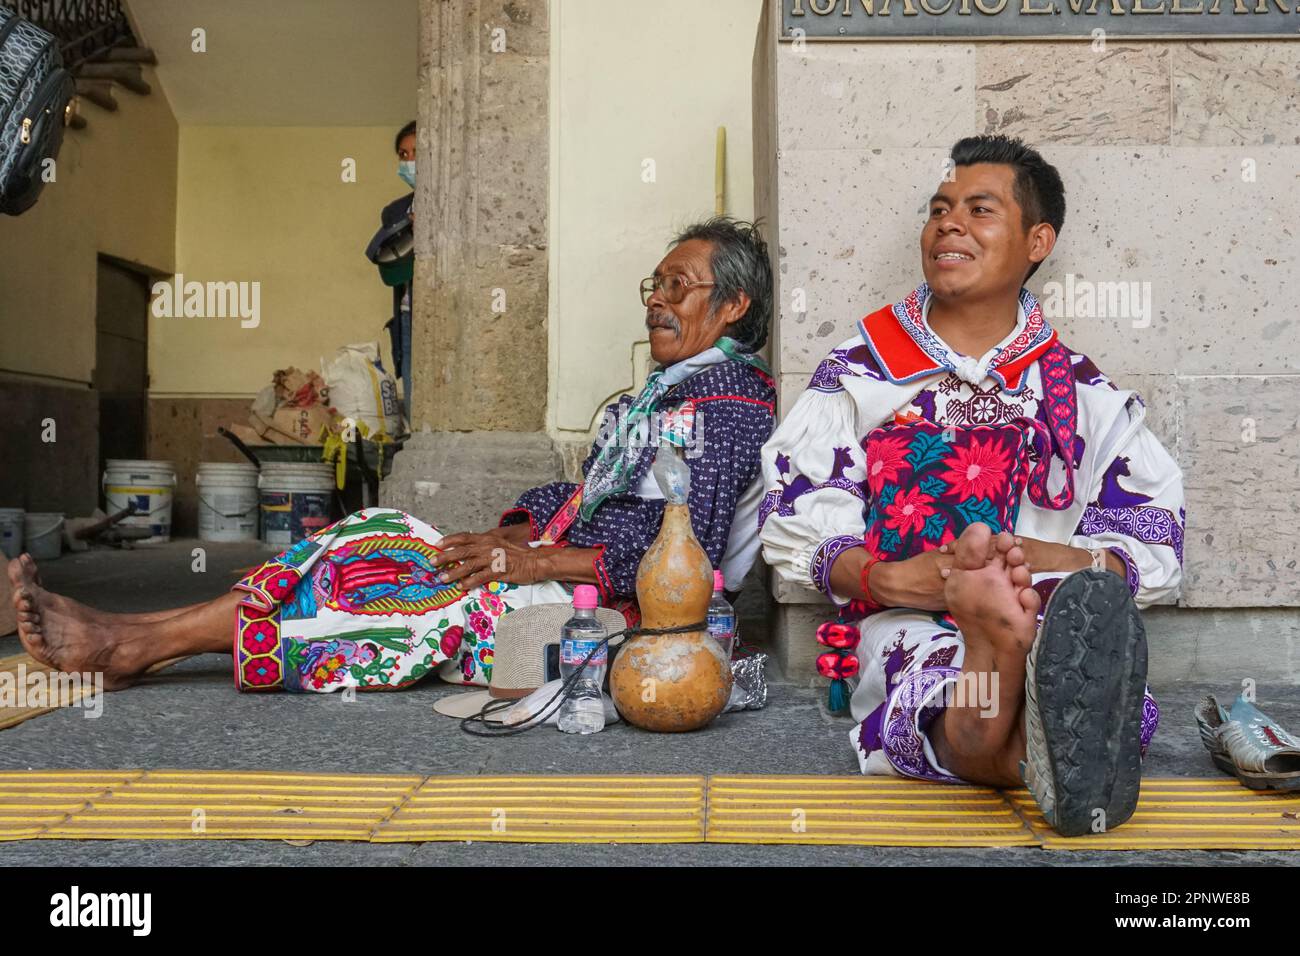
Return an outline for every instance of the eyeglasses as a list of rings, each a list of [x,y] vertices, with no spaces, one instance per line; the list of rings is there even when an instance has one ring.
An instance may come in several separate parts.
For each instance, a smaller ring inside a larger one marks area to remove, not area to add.
[[[711,287],[717,283],[709,281],[690,280],[679,274],[674,273],[663,276],[654,276],[643,279],[639,286],[642,304],[646,306],[656,290],[660,291],[666,303],[675,305],[681,302],[689,290],[695,287]]]

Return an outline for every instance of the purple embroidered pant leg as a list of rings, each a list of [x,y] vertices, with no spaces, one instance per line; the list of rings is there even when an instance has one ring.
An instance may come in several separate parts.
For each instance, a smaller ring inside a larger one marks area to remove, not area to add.
[[[852,697],[851,710],[857,723],[849,735],[863,774],[892,774],[944,782],[962,782],[939,764],[928,736],[929,728],[944,706],[946,691],[959,680],[965,647],[960,632],[925,612],[896,609],[872,616],[859,625],[863,637],[857,652],[861,662],[861,679]],[[1158,724],[1159,711],[1148,688],[1145,693],[1140,732],[1141,751],[1144,756]],[[978,696],[980,688],[970,688]]]

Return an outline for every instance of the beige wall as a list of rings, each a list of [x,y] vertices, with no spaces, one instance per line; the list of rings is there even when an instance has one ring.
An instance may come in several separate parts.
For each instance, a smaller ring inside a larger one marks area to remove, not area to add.
[[[590,433],[597,413],[609,399],[643,380],[646,357],[644,311],[636,297],[637,282],[653,270],[674,230],[713,212],[716,127],[728,127],[727,212],[748,219],[753,208],[750,77],[752,42],[760,13],[760,0],[657,0],[655,4],[609,3],[596,0],[565,0],[552,4],[551,215],[550,397],[548,423],[554,437],[575,440]],[[643,161],[654,160],[655,182],[642,181]]]
[[[176,214],[176,165],[178,129],[167,100],[146,67],[155,92],[143,97],[118,90],[119,111],[110,114],[86,103],[80,108],[89,121],[84,131],[67,130],[56,168],[56,181],[47,185],[37,204],[20,217],[0,217],[0,369],[89,385],[94,367],[97,253],[112,255],[152,270],[169,271],[173,268]]]
[[[247,329],[235,318],[150,318],[152,396],[250,396],[270,381],[271,372],[289,365],[314,369],[339,346],[360,341],[381,341],[388,364],[384,324],[391,313],[391,293],[362,253],[379,224],[381,207],[408,191],[396,175],[396,158],[392,148],[394,127],[243,127],[185,126],[180,133],[176,268],[187,281],[260,282],[260,325]],[[344,158],[356,159],[356,183],[342,182]]]

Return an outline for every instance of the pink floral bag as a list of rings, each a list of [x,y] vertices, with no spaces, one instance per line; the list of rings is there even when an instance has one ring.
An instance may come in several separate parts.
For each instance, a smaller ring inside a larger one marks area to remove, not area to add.
[[[1030,432],[1023,421],[994,426],[943,427],[927,421],[888,425],[874,430],[862,441],[866,457],[867,483],[871,501],[866,520],[865,545],[881,561],[903,560],[953,541],[968,525],[982,521],[995,532],[1014,529],[1020,501],[1029,480]]]

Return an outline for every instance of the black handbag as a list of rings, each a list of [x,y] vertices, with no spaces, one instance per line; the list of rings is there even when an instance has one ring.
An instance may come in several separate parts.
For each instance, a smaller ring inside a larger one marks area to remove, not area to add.
[[[45,183],[45,160],[56,158],[63,139],[66,110],[75,93],[74,80],[63,65],[56,37],[0,5],[0,213],[16,216],[30,208],[36,201]]]

